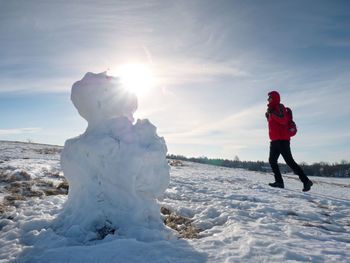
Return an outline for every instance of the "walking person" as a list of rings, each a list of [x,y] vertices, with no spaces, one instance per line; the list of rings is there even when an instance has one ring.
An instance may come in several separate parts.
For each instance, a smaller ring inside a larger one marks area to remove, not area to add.
[[[270,187],[284,188],[284,184],[283,180],[278,164],[278,159],[281,154],[286,163],[293,171],[297,175],[298,175],[303,184],[303,191],[305,192],[310,190],[313,183],[310,181],[301,168],[294,160],[291,152],[290,145],[290,140],[291,136],[289,132],[288,125],[287,111],[283,104],[280,103],[280,94],[276,91],[272,91],[268,93],[268,105],[267,111],[265,115],[267,119],[269,129],[270,145],[269,162],[273,171],[275,179],[275,183],[269,183]]]

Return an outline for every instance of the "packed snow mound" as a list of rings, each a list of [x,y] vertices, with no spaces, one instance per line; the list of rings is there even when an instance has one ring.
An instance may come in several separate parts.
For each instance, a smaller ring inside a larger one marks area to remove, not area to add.
[[[121,86],[118,79],[107,75],[105,72],[98,74],[88,72],[81,80],[74,83],[72,89],[71,96],[71,100],[81,116],[88,121],[90,126],[102,120],[109,119],[115,117],[126,116],[133,122],[133,114],[137,108],[137,98],[133,93],[129,92]]]
[[[101,229],[114,229],[118,235],[135,238],[141,240],[153,240],[163,236],[166,232],[160,216],[160,208],[156,199],[163,194],[169,183],[169,167],[166,160],[167,148],[164,139],[158,136],[156,132],[156,127],[147,120],[137,120],[136,124],[132,123],[132,114],[137,104],[137,99],[126,92],[122,92],[117,82],[111,83],[111,78],[103,73],[99,74],[87,73],[81,81],[75,83],[72,88],[72,100],[79,112],[89,123],[87,130],[81,136],[67,140],[61,155],[61,164],[63,172],[69,183],[69,195],[62,214],[58,221],[59,227],[67,236],[82,237],[86,240],[96,239],[96,232]]]

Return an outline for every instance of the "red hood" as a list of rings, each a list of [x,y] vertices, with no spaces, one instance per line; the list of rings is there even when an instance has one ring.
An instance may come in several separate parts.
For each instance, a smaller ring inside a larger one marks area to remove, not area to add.
[[[276,91],[272,91],[268,93],[268,96],[272,98],[272,100],[268,103],[268,107],[274,107],[278,105],[279,105],[280,101],[280,94]]]

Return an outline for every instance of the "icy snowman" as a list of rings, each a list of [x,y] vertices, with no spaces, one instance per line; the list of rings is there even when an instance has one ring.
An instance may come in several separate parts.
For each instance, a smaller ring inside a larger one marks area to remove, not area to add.
[[[118,78],[111,77],[104,73],[97,74],[87,73],[82,79],[73,84],[71,94],[71,100],[81,116],[88,122],[88,126],[84,134],[66,141],[61,156],[61,166],[69,185],[68,198],[58,223],[65,235],[79,239],[83,241],[97,239],[99,231],[106,231],[120,237],[135,238],[141,240],[152,240],[157,239],[164,234],[165,228],[160,217],[160,207],[157,200],[164,192],[169,183],[169,167],[166,160],[167,148],[164,139],[157,135],[155,126],[150,123],[147,119],[139,120],[134,124],[133,114],[137,108],[137,97],[123,88],[119,83]]]

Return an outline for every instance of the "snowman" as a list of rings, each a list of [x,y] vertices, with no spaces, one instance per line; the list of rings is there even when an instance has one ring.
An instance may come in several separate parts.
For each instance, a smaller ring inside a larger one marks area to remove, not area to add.
[[[137,108],[137,96],[122,87],[118,78],[108,76],[105,72],[100,74],[88,73],[81,80],[72,84],[71,99],[78,112],[88,123],[86,130],[81,136],[66,140],[61,156],[61,167],[69,185],[68,199],[65,204],[61,216],[57,219],[58,229],[68,236],[74,237],[82,241],[98,239],[102,230],[114,236],[133,238],[144,240],[153,240],[165,237],[162,233],[166,232],[160,216],[160,207],[157,200],[163,194],[169,183],[169,168],[166,158],[167,148],[164,139],[157,135],[155,126],[148,119],[134,121],[133,115]]]

